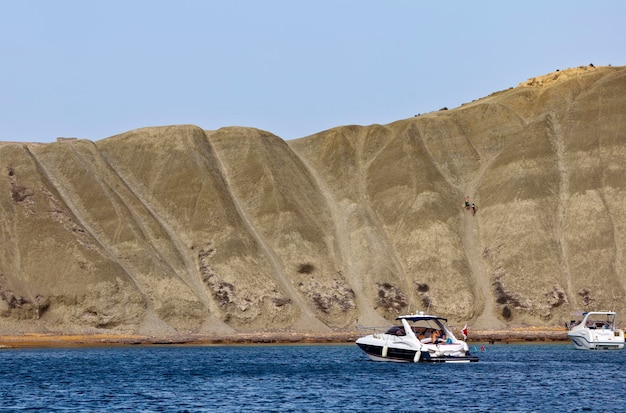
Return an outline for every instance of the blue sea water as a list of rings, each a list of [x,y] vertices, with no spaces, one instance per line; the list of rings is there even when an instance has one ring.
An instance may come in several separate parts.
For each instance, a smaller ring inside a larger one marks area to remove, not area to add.
[[[404,411],[455,412],[470,411],[519,412],[598,412],[623,411],[626,407],[626,351],[580,351],[567,344],[496,344],[476,353],[482,358],[479,363],[457,364],[409,364],[372,362],[354,345],[202,346],[154,346],[66,349],[0,349],[0,411],[90,412],[111,411],[147,412],[270,411],[286,412],[371,411],[375,412]]]

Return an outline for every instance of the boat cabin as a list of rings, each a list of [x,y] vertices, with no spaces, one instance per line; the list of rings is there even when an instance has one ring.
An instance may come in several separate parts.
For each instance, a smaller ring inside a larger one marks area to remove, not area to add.
[[[587,312],[582,314],[583,316],[582,320],[572,320],[568,323],[566,323],[566,327],[570,329],[584,322],[584,327],[591,329],[606,329],[615,330],[616,313],[612,312]]]
[[[421,315],[417,316],[401,316],[398,319],[407,321],[406,325],[410,326],[411,330],[418,339],[424,343],[429,342],[440,342],[449,339],[456,341],[455,337],[445,324],[447,320],[444,318],[425,315]],[[406,331],[404,325],[395,325],[387,330],[385,334],[396,336],[406,336]]]

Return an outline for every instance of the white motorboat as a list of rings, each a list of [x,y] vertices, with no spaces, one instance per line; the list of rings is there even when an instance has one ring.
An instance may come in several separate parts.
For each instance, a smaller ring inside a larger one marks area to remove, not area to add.
[[[456,338],[450,329],[446,326],[447,319],[441,317],[425,314],[421,312],[418,314],[401,316],[396,319],[402,323],[392,327],[382,334],[371,334],[357,339],[356,343],[371,360],[378,361],[411,362],[441,362],[454,363],[477,362],[479,358],[470,354],[467,343]]]
[[[623,349],[625,343],[624,332],[615,326],[616,316],[616,312],[604,311],[599,311],[595,312],[587,312],[582,314],[583,317],[581,321],[572,320],[567,326],[569,328],[568,335],[574,345],[578,349],[601,350],[616,350]]]

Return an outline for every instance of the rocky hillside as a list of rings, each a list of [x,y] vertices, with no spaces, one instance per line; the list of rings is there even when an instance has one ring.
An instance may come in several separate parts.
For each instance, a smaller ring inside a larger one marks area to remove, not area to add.
[[[50,144],[0,143],[0,165],[5,177],[0,192],[0,333],[24,332],[178,334],[213,334],[274,330],[320,332],[353,328],[357,319],[361,325],[385,325],[399,313],[426,310],[449,317],[452,324],[468,323],[478,328],[499,328],[526,325],[562,325],[576,310],[613,309],[626,321],[626,67],[582,67],[550,73],[453,109],[424,114],[387,125],[343,126],[291,142],[257,129],[232,127],[209,132],[190,125],[140,129],[98,141],[62,139]],[[466,195],[478,206],[475,214],[462,206]]]

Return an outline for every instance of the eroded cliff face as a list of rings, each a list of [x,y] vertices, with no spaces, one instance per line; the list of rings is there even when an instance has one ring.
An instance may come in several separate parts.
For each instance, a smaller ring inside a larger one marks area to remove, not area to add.
[[[475,327],[493,328],[522,325],[561,325],[575,310],[612,309],[625,314],[626,170],[626,67],[579,67],[539,77],[452,110],[435,112],[385,125],[339,127],[288,143],[265,131],[231,127],[209,132],[190,125],[139,129],[96,142],[66,139],[50,144],[0,143],[1,186],[0,331],[9,333],[35,331],[74,333],[103,331],[160,335],[183,333],[211,334],[241,331],[286,330],[320,332],[353,327],[356,319],[362,324],[385,324],[399,314],[423,309],[447,316],[453,324],[468,321]],[[475,216],[461,205],[466,195],[479,206]]]

